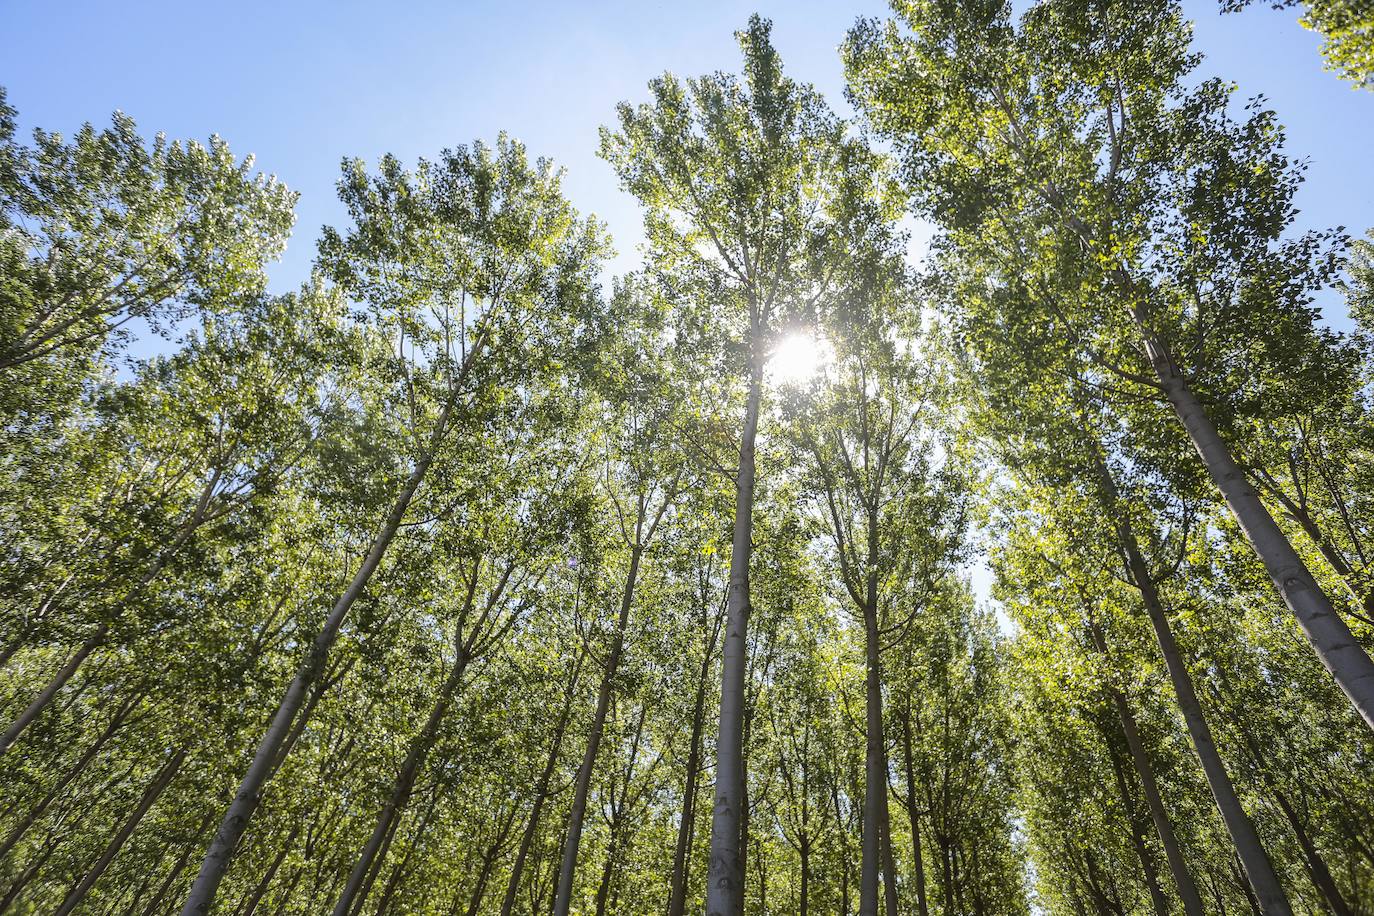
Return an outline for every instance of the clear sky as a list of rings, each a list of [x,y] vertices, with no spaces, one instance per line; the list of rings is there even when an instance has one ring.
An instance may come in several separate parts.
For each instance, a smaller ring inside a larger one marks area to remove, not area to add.
[[[34,126],[69,132],[88,119],[102,126],[116,107],[135,117],[145,134],[200,138],[216,132],[301,193],[296,230],[284,261],[271,271],[274,289],[291,289],[308,274],[319,226],[342,219],[332,188],[344,155],[374,160],[388,150],[407,161],[505,130],[567,168],[566,190],[578,207],[608,221],[620,254],[612,269],[619,273],[634,268],[641,234],[638,209],[596,154],[598,126],[613,120],[616,101],[644,99],[646,80],[666,69],[686,76],[739,66],[732,33],[756,10],[775,20],[774,39],[792,76],[815,83],[842,112],[842,69],[835,49],[856,17],[884,14],[883,0],[635,2],[319,2],[239,3],[10,0],[0,5],[0,75],[25,129]],[[1290,152],[1312,162],[1300,199],[1306,227],[1342,225],[1359,234],[1374,226],[1374,92],[1357,92],[1322,70],[1316,37],[1298,27],[1294,10],[1274,11],[1262,0],[1240,15],[1220,16],[1215,0],[1186,3],[1196,23],[1197,46],[1207,57],[1202,70],[1239,83],[1241,95],[1265,94],[1290,131]],[[1339,313],[1334,296],[1322,300]]]

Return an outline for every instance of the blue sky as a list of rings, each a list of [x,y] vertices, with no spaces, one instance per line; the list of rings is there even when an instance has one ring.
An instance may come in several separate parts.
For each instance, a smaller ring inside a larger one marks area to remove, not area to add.
[[[11,0],[0,7],[0,77],[24,125],[69,132],[88,119],[102,125],[116,107],[134,116],[144,132],[202,139],[217,131],[237,153],[255,153],[258,165],[301,192],[296,231],[284,261],[272,270],[273,288],[289,290],[308,274],[319,226],[342,219],[332,190],[342,156],[376,157],[389,150],[406,161],[504,130],[567,167],[566,190],[582,211],[593,211],[610,224],[620,254],[612,269],[620,273],[636,265],[641,223],[635,201],[619,191],[611,169],[595,156],[598,126],[613,120],[616,101],[644,99],[644,82],[666,69],[686,76],[739,65],[732,33],[756,10],[775,20],[774,39],[792,76],[813,82],[844,112],[838,44],[856,16],[884,14],[882,0],[851,2],[484,2],[214,4],[193,2],[69,2],[58,15],[51,1]],[[1262,0],[1240,15],[1220,16],[1215,0],[1185,4],[1196,23],[1197,47],[1208,56],[1202,71],[1236,81],[1243,95],[1265,94],[1289,129],[1291,153],[1312,160],[1301,199],[1304,226],[1344,225],[1359,234],[1374,225],[1374,93],[1355,91],[1322,70],[1316,37],[1297,26],[1295,10],[1274,11]]]

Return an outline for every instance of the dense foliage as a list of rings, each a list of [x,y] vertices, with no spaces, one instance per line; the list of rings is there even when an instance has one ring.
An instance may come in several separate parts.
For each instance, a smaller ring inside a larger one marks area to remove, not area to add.
[[[222,142],[144,141],[131,120],[23,141],[0,94],[0,913],[221,914],[816,913],[961,916],[1374,913],[1374,242],[1292,229],[1301,174],[1274,113],[1207,78],[1175,1],[1045,0],[1019,16],[998,0],[894,0],[891,18],[858,22],[841,46],[856,122],[785,71],[762,18],[740,31],[741,73],[657,78],[602,131],[601,155],[643,207],[648,239],[639,271],[606,281],[607,229],[566,198],[559,169],[502,134],[416,162],[344,160],[337,188],[348,222],[322,231],[312,280],[287,295],[267,291],[265,269],[287,241],[295,196]],[[1334,65],[1364,81],[1354,11],[1311,2]],[[938,228],[929,261],[911,264],[903,222],[914,213]],[[1324,287],[1344,295],[1355,330],[1332,332],[1312,303]],[[996,605],[976,601],[969,570],[986,561]],[[157,356],[130,358],[134,338],[161,340]]]

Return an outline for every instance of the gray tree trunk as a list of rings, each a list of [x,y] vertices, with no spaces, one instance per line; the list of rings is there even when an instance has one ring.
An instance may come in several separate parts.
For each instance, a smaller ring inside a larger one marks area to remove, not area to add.
[[[148,811],[157,800],[177,773],[186,757],[186,749],[178,749],[162,767],[144,793],[134,811],[107,845],[101,856],[80,881],[67,895],[53,916],[68,916],[81,902],[117,855]]]
[[[335,905],[332,916],[349,916],[356,909],[361,910],[375,876],[374,864],[380,869],[383,859],[379,853],[390,839],[399,817],[408,804],[417,778],[437,737],[438,730],[460,685],[468,663],[467,647],[460,646],[452,668],[437,697],[423,728],[412,740],[391,792],[380,814],[373,832],[353,868],[343,892]]]
[[[583,758],[577,772],[573,801],[563,848],[554,908],[554,916],[567,916],[571,903],[576,867],[588,796],[614,688],[614,680],[623,654],[625,637],[641,562],[643,546],[637,543],[631,547],[630,562],[622,593],[622,600],[610,651],[603,670],[595,712]],[[637,534],[644,523],[644,509],[642,501],[636,527]]]
[[[513,913],[520,884],[528,854],[538,830],[545,802],[549,794],[549,789],[561,752],[563,741],[570,718],[583,663],[587,654],[585,648],[579,655],[567,690],[564,706],[556,723],[554,736],[546,763],[537,782],[531,812],[526,824],[508,880],[506,893],[501,908],[501,916],[509,916]]]
[[[762,382],[762,368],[756,355],[751,360],[751,373],[736,476],[736,503],[727,597],[727,618],[722,660],[722,687],[706,906],[707,916],[733,916],[742,906],[744,887],[743,860],[741,853],[743,782],[743,739],[748,619],[751,611],[749,569],[752,550],[752,519],[755,483],[755,447]]]
[[[717,617],[717,623],[713,626],[703,660],[694,704],[689,753],[684,781],[683,805],[676,839],[670,896],[667,911],[668,916],[683,916],[685,911],[688,879],[688,865],[695,828],[697,786],[701,764],[706,688],[721,623]]]
[[[1254,551],[1263,564],[1275,586],[1325,666],[1368,726],[1374,730],[1374,663],[1353,636],[1349,628],[1273,518],[1235,460],[1229,448],[1165,347],[1146,328],[1142,315],[1132,313],[1144,335],[1146,351],[1162,387],[1200,457]]]
[[[1141,783],[1147,806],[1165,854],[1186,916],[1206,916],[1198,890],[1184,859],[1175,833],[1162,800],[1162,796],[1139,731],[1137,722],[1126,698],[1116,687],[1109,690],[1133,764]],[[1107,652],[1105,637],[1095,624],[1090,631],[1098,652],[1105,656]]]
[[[1112,515],[1130,576],[1141,597],[1165,662],[1180,710],[1217,806],[1241,860],[1248,881],[1265,916],[1291,916],[1291,907],[1253,824],[1242,806],[1216,746],[1196,693],[1192,678],[1175,640],[1165,607],[1126,515],[1122,510],[1118,492],[1107,465],[1098,457],[1097,466],[1107,504]]]
[[[363,593],[395,536],[414,496],[427,473],[447,429],[453,403],[451,399],[442,410],[429,441],[387,515],[363,562],[346,590],[341,594],[294,676],[255,752],[253,759],[213,838],[180,916],[208,916],[234,850],[260,802],[262,791],[277,765],[280,751],[313,684],[325,669],[329,653],[351,608]]]

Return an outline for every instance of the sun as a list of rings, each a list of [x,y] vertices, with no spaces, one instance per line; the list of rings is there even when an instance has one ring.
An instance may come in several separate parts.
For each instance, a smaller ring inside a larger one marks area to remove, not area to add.
[[[828,342],[819,337],[803,333],[794,333],[783,338],[774,349],[768,361],[769,376],[778,384],[784,386],[801,386],[808,382],[829,363],[832,353]]]

